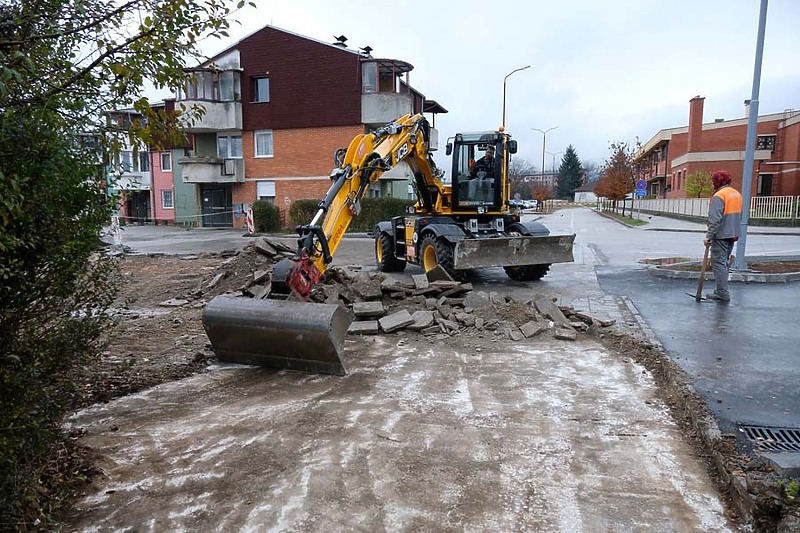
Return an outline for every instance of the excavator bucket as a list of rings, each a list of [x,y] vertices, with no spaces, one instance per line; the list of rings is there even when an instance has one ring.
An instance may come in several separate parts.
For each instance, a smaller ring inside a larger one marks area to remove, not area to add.
[[[235,363],[319,373],[345,375],[345,370],[340,357],[344,342],[352,317],[347,308],[337,305],[266,299],[261,300],[218,296],[206,305],[203,314],[203,324],[215,353],[220,360]]]
[[[555,236],[522,236],[495,238],[464,239],[457,242],[455,247],[454,262],[454,269],[468,269],[494,267],[536,265],[570,262],[574,261],[572,247],[575,234]]]

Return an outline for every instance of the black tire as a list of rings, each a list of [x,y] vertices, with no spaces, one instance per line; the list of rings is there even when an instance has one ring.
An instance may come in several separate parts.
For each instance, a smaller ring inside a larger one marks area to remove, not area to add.
[[[398,258],[395,256],[393,239],[387,233],[379,232],[375,238],[375,258],[379,271],[388,272],[400,272],[404,270],[406,266],[406,261]]]
[[[551,264],[543,264],[541,265],[535,265],[513,266],[503,267],[509,278],[516,281],[535,281],[539,280],[547,274],[550,268]]]
[[[419,252],[420,264],[426,272],[434,268],[439,264],[448,273],[453,280],[462,281],[466,279],[466,271],[454,269],[454,245],[444,239],[437,238],[431,235],[424,237],[420,245]]]

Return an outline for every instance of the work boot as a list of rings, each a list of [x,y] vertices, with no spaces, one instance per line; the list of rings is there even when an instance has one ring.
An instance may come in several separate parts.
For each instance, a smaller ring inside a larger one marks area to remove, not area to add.
[[[722,296],[715,292],[710,292],[705,294],[705,298],[709,300],[712,300],[722,302],[729,302],[731,298],[723,296]]]

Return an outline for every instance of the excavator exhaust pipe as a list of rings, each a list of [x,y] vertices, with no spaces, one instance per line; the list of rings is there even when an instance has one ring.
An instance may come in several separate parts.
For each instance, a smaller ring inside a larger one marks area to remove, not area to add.
[[[218,296],[206,305],[203,314],[203,324],[216,356],[221,360],[227,362],[317,373],[344,375],[345,369],[340,357],[349,326],[353,319],[349,311],[344,306],[323,304],[265,299],[261,300]]]

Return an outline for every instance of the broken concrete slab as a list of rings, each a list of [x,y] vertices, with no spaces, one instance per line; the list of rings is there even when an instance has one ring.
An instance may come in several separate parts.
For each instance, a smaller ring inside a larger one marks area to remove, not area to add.
[[[432,311],[418,310],[411,315],[414,322],[406,327],[415,331],[420,331],[429,328],[435,324],[434,316]]]
[[[490,297],[486,292],[482,291],[473,291],[466,295],[465,295],[463,304],[465,308],[476,309],[482,308],[490,305]]]
[[[566,317],[557,305],[549,299],[545,298],[537,298],[534,302],[535,307],[539,313],[558,324],[568,325],[570,321]]]
[[[415,289],[427,289],[429,286],[429,281],[427,275],[423,274],[416,275],[412,275],[412,279],[415,285]]]
[[[367,320],[363,321],[356,321],[351,323],[348,329],[348,334],[361,335],[373,335],[379,333],[379,324],[377,320]]]
[[[255,240],[253,244],[256,251],[261,254],[265,256],[270,258],[274,258],[278,254],[278,250],[273,244],[269,242],[264,238],[260,237]]]
[[[381,288],[381,282],[376,279],[372,280],[369,280],[363,283],[357,283],[352,286],[358,296],[364,300],[372,301],[373,300],[380,300],[383,295]]]
[[[255,299],[262,299],[266,297],[270,292],[270,287],[263,285],[254,285],[249,287],[246,292],[251,295]]]
[[[462,324],[467,327],[473,327],[476,323],[476,317],[469,313],[462,311],[454,312],[454,317],[456,321]]]
[[[456,322],[447,319],[441,318],[436,318],[436,321],[440,329],[443,333],[450,334],[458,332],[460,329],[460,325]]]
[[[436,265],[434,268],[426,272],[427,279],[432,282],[437,281],[449,281],[453,282],[453,279],[441,265]]]
[[[513,341],[519,341],[525,338],[519,327],[511,325],[504,328],[503,331],[507,337]]]
[[[530,338],[535,336],[549,329],[549,323],[542,321],[529,321],[521,326],[520,329],[525,338]]]
[[[261,283],[268,280],[270,277],[270,271],[264,270],[258,270],[253,273],[253,283]]]
[[[368,317],[381,317],[385,315],[386,311],[382,301],[370,301],[366,302],[355,302],[352,307],[353,313],[357,318]]]
[[[608,327],[615,324],[616,320],[604,315],[593,314],[581,311],[574,311],[574,316],[587,323],[593,325],[597,325],[603,327]]]
[[[568,340],[573,341],[577,339],[577,333],[575,330],[562,327],[556,327],[553,332],[554,338],[562,340]]]
[[[407,310],[404,309],[400,311],[384,317],[379,320],[380,327],[384,332],[389,333],[402,329],[414,322],[414,320],[411,315]]]
[[[227,274],[226,270],[215,275],[206,285],[206,289],[211,289],[215,287],[220,281],[226,277],[228,273]]]

